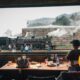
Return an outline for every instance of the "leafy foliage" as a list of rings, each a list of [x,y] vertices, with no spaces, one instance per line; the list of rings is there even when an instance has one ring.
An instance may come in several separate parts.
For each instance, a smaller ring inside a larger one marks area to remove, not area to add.
[[[59,17],[57,17],[55,22],[53,22],[53,24],[62,25],[68,25],[66,26],[70,25],[71,22],[69,17],[68,17],[64,15],[63,15]]]

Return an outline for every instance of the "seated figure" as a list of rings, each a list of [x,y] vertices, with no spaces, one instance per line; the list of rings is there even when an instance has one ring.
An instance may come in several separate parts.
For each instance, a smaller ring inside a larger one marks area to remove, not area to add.
[[[80,50],[79,49],[80,45],[80,41],[78,40],[74,40],[71,42],[73,46],[73,50],[71,50],[67,56],[67,61],[68,59],[71,63],[71,68],[70,66],[69,70],[74,71],[79,71],[80,69],[80,67],[78,63],[78,59],[80,55]]]
[[[17,62],[17,63],[18,66],[16,67],[21,68],[28,68],[29,64],[28,59],[27,60],[26,56],[21,56],[23,57],[18,57]]]
[[[61,72],[57,79],[58,80],[80,80],[80,75],[79,77],[80,73],[78,74],[76,73],[80,72],[80,63],[78,63],[79,61],[78,60],[80,56],[80,50],[79,49],[80,45],[80,41],[78,40],[74,40],[71,42],[73,46],[73,50],[71,50],[67,56],[67,60],[70,61],[71,64],[69,68],[68,72]],[[76,76],[77,76],[77,77],[76,78]]]
[[[29,45],[25,44],[24,51],[27,52],[28,52],[29,48]]]

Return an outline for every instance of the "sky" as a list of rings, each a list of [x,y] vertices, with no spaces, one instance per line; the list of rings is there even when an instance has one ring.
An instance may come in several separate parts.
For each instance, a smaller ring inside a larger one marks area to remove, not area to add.
[[[18,34],[22,32],[22,28],[26,28],[27,26],[27,21],[29,20],[33,20],[39,18],[43,18],[43,17],[47,18],[45,17],[50,18],[55,18],[55,17],[65,13],[67,14],[71,14],[76,12],[80,12],[80,6],[56,6],[48,7],[50,6],[46,7],[24,7],[20,8],[22,7],[18,8],[20,7],[16,8],[0,8],[0,36],[3,36],[8,30],[10,32],[11,30],[12,34],[13,35]]]

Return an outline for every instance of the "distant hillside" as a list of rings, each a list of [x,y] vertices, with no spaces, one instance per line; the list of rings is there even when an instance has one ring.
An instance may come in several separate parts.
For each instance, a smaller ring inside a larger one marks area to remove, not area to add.
[[[52,24],[53,25],[57,25],[70,26],[79,26],[80,24],[80,12],[75,12],[77,13],[69,14],[64,14],[60,15],[55,18],[42,18],[33,20],[29,20],[27,23],[27,25],[28,27],[33,26],[43,26]]]
[[[70,17],[71,21],[72,19],[71,25],[80,25],[80,12],[76,13],[73,13]]]
[[[78,25],[76,26],[80,25],[80,12],[76,12],[78,13],[69,14],[71,15],[65,14],[60,15],[55,18],[55,22],[51,23],[54,25],[62,25],[73,26]]]
[[[41,18],[39,19],[31,20],[27,22],[28,27],[31,26],[40,26],[49,25],[53,23],[55,19],[53,18]]]

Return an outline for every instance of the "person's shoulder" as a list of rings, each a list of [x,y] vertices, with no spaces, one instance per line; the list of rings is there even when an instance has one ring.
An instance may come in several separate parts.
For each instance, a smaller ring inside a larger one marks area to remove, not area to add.
[[[71,50],[70,52],[80,51],[80,49],[76,50]]]
[[[77,50],[80,51],[80,49]]]
[[[78,51],[80,54],[80,49]]]
[[[69,53],[73,54],[78,53],[80,53],[80,50],[71,50]]]
[[[69,53],[73,53],[74,51],[75,50],[71,50],[70,52],[69,50]]]
[[[69,55],[71,55],[75,54],[75,50],[71,50],[69,53]],[[78,51],[77,50],[77,52],[78,52]]]

